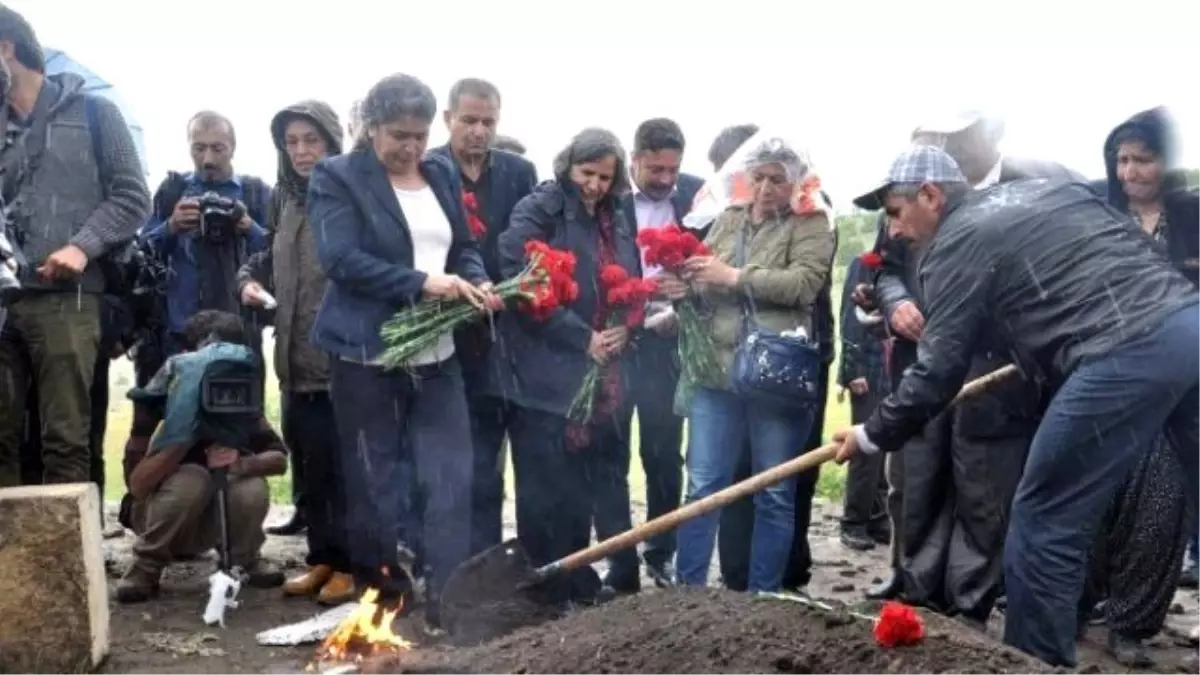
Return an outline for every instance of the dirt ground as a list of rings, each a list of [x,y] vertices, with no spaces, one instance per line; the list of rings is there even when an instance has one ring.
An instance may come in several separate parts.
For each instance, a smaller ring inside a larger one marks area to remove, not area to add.
[[[882,649],[873,640],[870,619],[818,610],[788,600],[760,598],[718,589],[680,589],[620,599],[596,609],[573,614],[557,622],[526,629],[473,649],[435,650],[388,659],[384,672],[577,673],[938,673],[942,672],[1015,673],[1051,672],[1045,665],[1016,651],[996,646],[952,621],[928,623],[925,641],[909,648]]]
[[[930,638],[923,647],[885,655],[871,644],[869,627],[861,622],[829,622],[801,605],[784,601],[753,600],[726,593],[644,591],[641,596],[591,610],[470,650],[421,650],[416,661],[395,670],[414,672],[1037,672],[1036,665],[949,620],[929,619]],[[284,599],[278,591],[243,590],[241,606],[229,613],[225,629],[206,627],[201,620],[213,559],[171,566],[164,578],[162,595],[154,602],[129,606],[112,604],[112,648],[104,673],[298,673],[310,662],[315,645],[292,648],[260,647],[254,640],[259,631],[311,617],[322,609],[310,601]],[[862,591],[887,572],[886,546],[862,554],[842,547],[836,535],[840,505],[816,504],[810,538],[816,563],[810,595],[852,606],[862,604]],[[1150,643],[1157,673],[1183,672],[1181,663],[1196,650],[1187,646],[1186,634],[1197,622],[1198,593],[1180,590],[1166,629]],[[1082,672],[1128,672],[1103,653],[1104,628],[1094,626],[1079,651]],[[292,574],[302,566],[305,545],[302,537],[269,537],[264,554]],[[132,535],[105,541],[112,586],[128,561]],[[421,642],[416,619],[405,619],[398,630],[412,641]],[[987,633],[998,641],[1002,633],[1002,616],[994,615]],[[274,511],[268,523],[285,520],[288,507]],[[506,513],[507,530],[513,531],[512,503]],[[644,507],[635,504],[635,518]]]

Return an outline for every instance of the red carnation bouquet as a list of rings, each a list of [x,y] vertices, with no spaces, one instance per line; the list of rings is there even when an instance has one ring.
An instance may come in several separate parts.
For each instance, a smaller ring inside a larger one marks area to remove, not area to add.
[[[646,303],[657,293],[657,281],[631,277],[623,267],[614,264],[604,265],[601,271],[601,290],[605,295],[607,316],[606,327],[611,328],[623,326],[630,329],[640,326],[645,319]],[[604,375],[603,371],[606,366],[592,361],[579,390],[573,399],[567,415],[572,422],[579,424],[588,424],[592,419],[595,411],[597,395]]]
[[[717,383],[726,375],[717,355],[717,351],[709,331],[702,321],[697,299],[689,297],[673,303],[679,326],[679,351],[681,375],[689,383]],[[642,247],[647,265],[660,267],[673,274],[679,275],[685,261],[692,257],[711,255],[711,250],[693,234],[672,223],[661,228],[653,228],[640,231],[637,236],[637,243]]]
[[[922,641],[924,637],[924,627],[922,619],[913,607],[894,601],[889,601],[884,604],[874,626],[874,636],[878,644],[886,648],[914,645]]]
[[[519,300],[523,309],[539,320],[547,318],[556,310],[575,301],[578,295],[578,287],[574,279],[576,260],[572,253],[551,248],[542,241],[531,240],[524,245],[527,265],[521,273],[496,285],[492,291],[504,301]],[[402,368],[417,354],[437,344],[441,337],[490,314],[487,310],[478,309],[466,301],[426,300],[399,312],[381,326],[381,337],[387,346],[380,360],[386,368]]]
[[[864,253],[859,256],[860,261],[869,271],[877,271],[881,269],[883,264],[883,258],[875,249]]]

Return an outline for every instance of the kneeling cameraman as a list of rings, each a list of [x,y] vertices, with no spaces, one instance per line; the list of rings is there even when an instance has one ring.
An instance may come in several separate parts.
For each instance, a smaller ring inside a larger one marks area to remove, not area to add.
[[[157,593],[162,572],[173,561],[201,555],[221,545],[217,506],[211,469],[229,468],[229,544],[232,560],[248,574],[247,584],[261,588],[279,586],[283,575],[260,559],[259,552],[265,539],[262,526],[269,508],[269,492],[265,476],[284,474],[286,467],[286,448],[261,411],[261,401],[248,394],[245,401],[258,403],[249,415],[218,420],[203,410],[211,397],[201,380],[212,372],[211,365],[248,366],[258,379],[263,376],[249,348],[243,323],[235,314],[205,309],[188,320],[183,336],[187,352],[169,361],[145,388],[130,393],[135,400],[135,436],[127,446],[125,462],[129,509],[122,508],[124,521],[139,536],[133,547],[134,560],[116,589],[119,603],[143,602]],[[194,440],[186,430],[191,429],[201,430]],[[262,391],[256,381],[245,388]],[[225,439],[233,437],[243,439],[234,443]]]

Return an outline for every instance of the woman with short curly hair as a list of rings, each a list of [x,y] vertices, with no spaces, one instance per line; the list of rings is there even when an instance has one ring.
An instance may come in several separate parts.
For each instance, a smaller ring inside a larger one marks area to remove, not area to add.
[[[315,229],[319,259],[329,281],[312,336],[317,345],[331,352],[331,395],[335,405],[348,500],[347,528],[352,564],[359,584],[380,587],[385,595],[408,597],[412,583],[397,562],[397,530],[403,498],[412,485],[402,477],[401,466],[409,452],[415,461],[419,490],[423,495],[424,549],[429,570],[426,622],[437,628],[438,595],[450,571],[468,556],[472,459],[470,429],[461,371],[450,335],[416,356],[402,370],[386,371],[378,362],[384,348],[379,329],[396,312],[426,299],[465,300],[481,308],[493,302],[488,277],[467,225],[458,172],[448,160],[424,155],[437,104],[430,88],[415,77],[397,73],[378,82],[361,102],[363,137],[352,153],[320,162],[311,176],[308,195],[309,217]]]

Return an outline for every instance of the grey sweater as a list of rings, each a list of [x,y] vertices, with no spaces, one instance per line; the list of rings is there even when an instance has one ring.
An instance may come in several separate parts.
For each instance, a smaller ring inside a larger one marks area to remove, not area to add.
[[[82,78],[72,73],[47,77],[28,123],[31,127],[39,116],[48,116],[46,147],[31,176],[22,179],[21,206],[15,215],[24,234],[23,251],[29,263],[20,278],[26,289],[101,292],[105,283],[97,260],[115,247],[132,239],[150,214],[150,197],[135,145],[120,111],[110,100],[94,96],[95,122],[99,129],[89,129]],[[71,243],[85,251],[90,261],[81,279],[47,285],[36,279],[35,270],[53,252]],[[22,138],[0,150],[0,163],[7,167],[6,176],[26,174],[29,166]],[[98,135],[102,165],[93,152],[93,134]],[[104,172],[108,185],[99,183]]]

